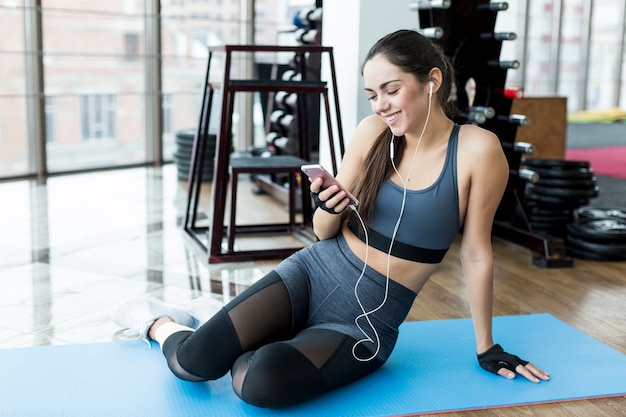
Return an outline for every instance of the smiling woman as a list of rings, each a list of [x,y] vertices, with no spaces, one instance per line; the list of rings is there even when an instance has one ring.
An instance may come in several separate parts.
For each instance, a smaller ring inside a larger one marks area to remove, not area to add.
[[[445,109],[451,86],[450,67],[437,47],[417,32],[405,30],[389,34],[374,45],[363,67],[363,76],[374,114],[364,119],[358,126],[343,159],[335,182],[313,175],[309,189],[320,209],[314,212],[313,225],[319,241],[296,252],[195,330],[197,319],[179,308],[151,299],[134,299],[121,303],[114,316],[120,326],[130,327],[160,344],[172,373],[185,380],[198,381],[218,379],[230,370],[235,393],[244,401],[260,407],[283,407],[305,401],[370,374],[386,362],[396,344],[399,328],[424,285],[438,268],[463,225],[461,259],[466,278],[474,328],[477,360],[484,369],[510,379],[518,374],[536,383],[550,376],[529,362],[507,352],[492,337],[493,258],[490,229],[508,178],[508,167],[498,137],[476,126],[454,124]],[[360,203],[355,206],[347,192],[353,193]]]

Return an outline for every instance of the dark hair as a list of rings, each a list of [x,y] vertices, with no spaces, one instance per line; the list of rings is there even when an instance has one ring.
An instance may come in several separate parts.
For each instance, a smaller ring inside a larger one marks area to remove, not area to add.
[[[440,104],[447,116],[453,118],[455,111],[454,103],[448,101],[454,80],[454,74],[452,66],[449,60],[445,55],[441,47],[430,39],[413,30],[399,30],[383,37],[373,45],[366,56],[361,68],[361,72],[368,61],[378,55],[382,55],[391,63],[405,72],[413,74],[420,83],[428,83],[430,71],[435,67],[441,70],[443,77],[437,96]]]
[[[381,54],[391,63],[406,72],[414,75],[418,81],[425,84],[429,81],[429,75],[431,70],[436,67],[442,71],[442,81],[436,96],[440,105],[448,117],[453,117],[455,112],[454,103],[449,101],[450,95],[454,81],[453,67],[440,46],[417,32],[412,30],[400,30],[387,35],[374,44],[366,56],[361,68],[361,72],[368,61]],[[376,198],[379,188],[391,173],[393,168],[390,162],[389,142],[392,135],[388,128],[383,130],[365,158],[362,174],[355,183],[354,194],[360,200],[359,213],[366,222],[371,219]],[[395,144],[395,158],[400,158],[406,145],[404,137],[397,137]],[[347,216],[356,216],[352,211],[348,211]]]

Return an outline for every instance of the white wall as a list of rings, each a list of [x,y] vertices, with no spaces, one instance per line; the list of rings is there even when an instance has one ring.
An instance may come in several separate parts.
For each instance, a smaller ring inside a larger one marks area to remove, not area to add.
[[[364,58],[371,46],[384,35],[399,29],[418,29],[418,14],[409,10],[410,0],[327,0],[324,5],[322,46],[332,46],[337,74],[337,81],[344,137],[348,143],[359,121],[372,112],[364,91],[360,69]],[[330,168],[327,143],[325,139],[326,125],[322,123],[321,131],[320,158],[323,164]],[[323,65],[322,75],[323,79],[330,79],[328,65]]]

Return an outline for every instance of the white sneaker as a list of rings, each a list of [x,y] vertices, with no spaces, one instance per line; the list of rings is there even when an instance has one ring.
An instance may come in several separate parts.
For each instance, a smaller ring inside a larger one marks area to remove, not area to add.
[[[205,323],[224,307],[224,303],[211,297],[205,296],[201,296],[192,300],[186,304],[186,309],[197,321],[199,326]]]
[[[152,297],[142,296],[127,300],[119,304],[112,314],[112,319],[115,323],[132,331],[137,333],[139,337],[146,339],[148,331],[154,322],[159,318],[167,316],[174,320],[177,323],[192,328],[197,328],[198,321],[186,311],[184,306],[165,302]]]

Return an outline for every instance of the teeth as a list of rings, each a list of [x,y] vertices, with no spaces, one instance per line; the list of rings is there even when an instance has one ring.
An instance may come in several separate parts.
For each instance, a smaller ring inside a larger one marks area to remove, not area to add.
[[[397,113],[396,113],[392,115],[387,117],[388,122],[389,121],[392,121],[396,119],[397,119],[398,115]]]

